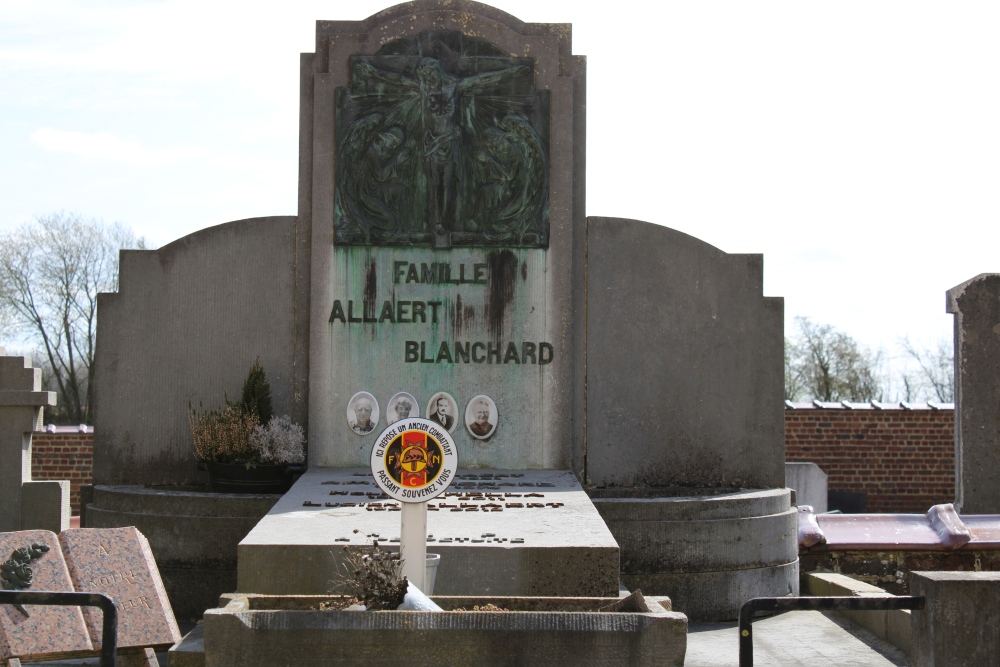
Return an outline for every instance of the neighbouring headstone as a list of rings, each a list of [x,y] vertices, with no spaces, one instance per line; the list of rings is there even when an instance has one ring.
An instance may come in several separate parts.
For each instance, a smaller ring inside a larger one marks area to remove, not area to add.
[[[94,653],[94,649],[80,607],[25,605],[27,616],[13,605],[0,605],[0,660],[12,657],[39,659],[54,659],[75,657]],[[0,572],[5,589],[13,590],[74,591],[72,581],[56,534],[42,530],[0,532],[0,562],[10,564]],[[15,550],[26,550],[15,555]]]
[[[981,274],[947,291],[947,312],[954,314],[954,361],[956,472],[956,505],[962,513],[981,514],[1000,513],[1000,458],[996,455],[1000,442],[1000,314],[1000,274]]]
[[[107,529],[79,529],[63,531],[59,536],[69,572],[77,591],[105,593],[115,600],[118,611],[118,649],[141,648],[167,649],[182,638],[147,540],[135,527]],[[84,614],[95,648],[99,649],[101,642],[101,613],[98,609],[86,608]]]
[[[996,572],[911,572],[910,577],[910,594],[925,597],[925,608],[912,611],[912,641],[910,655],[913,667],[932,667],[944,665],[980,665],[995,664],[1000,653],[1000,573]]]
[[[55,404],[55,392],[41,391],[41,369],[32,367],[30,359],[20,356],[6,356],[0,347],[0,488],[3,492],[0,496],[0,531],[18,531],[24,528],[42,528],[38,525],[22,526],[22,484],[31,481],[31,432],[42,429],[42,407]],[[55,503],[56,511],[62,510],[61,503]],[[62,514],[55,514],[54,518],[57,522]],[[43,492],[54,489],[39,489]]]
[[[58,533],[69,528],[71,519],[70,496],[70,480],[33,480],[22,483],[21,492],[22,499],[21,516],[21,530],[38,529]]]
[[[817,464],[809,462],[785,462],[785,487],[795,490],[795,505],[800,506],[807,505],[813,508],[814,513],[825,513],[828,508],[828,476]]]

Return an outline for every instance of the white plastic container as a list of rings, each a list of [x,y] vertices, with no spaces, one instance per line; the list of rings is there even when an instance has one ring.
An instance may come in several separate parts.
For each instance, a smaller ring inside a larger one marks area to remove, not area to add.
[[[437,571],[441,556],[437,554],[426,553],[425,570],[424,593],[427,595],[433,595]]]

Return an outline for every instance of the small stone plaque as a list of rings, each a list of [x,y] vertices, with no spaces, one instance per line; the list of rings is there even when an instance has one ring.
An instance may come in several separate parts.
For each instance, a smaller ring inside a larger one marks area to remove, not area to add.
[[[13,605],[0,605],[0,660],[13,657],[27,657],[52,659],[67,658],[94,653],[80,607],[24,605],[28,618]],[[17,590],[32,591],[74,591],[73,585],[56,535],[50,531],[33,530],[0,533],[0,562],[8,561],[16,549],[29,548],[33,545],[44,545],[49,549],[26,564],[31,572],[29,587],[18,586]],[[18,576],[19,582],[26,583],[24,577]]]
[[[148,542],[144,536],[134,527],[105,529],[70,529],[60,533],[59,538],[70,574],[78,591],[105,593],[114,599],[118,610],[118,648],[138,647],[167,648],[180,641],[181,636]],[[89,608],[83,611],[95,650],[100,648],[102,615],[99,609]]]

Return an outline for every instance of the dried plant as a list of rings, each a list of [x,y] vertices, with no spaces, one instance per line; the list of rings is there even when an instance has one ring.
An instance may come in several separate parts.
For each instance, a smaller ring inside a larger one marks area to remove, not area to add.
[[[398,554],[382,550],[376,540],[371,547],[343,547],[345,554],[345,563],[334,572],[332,593],[353,596],[362,602],[368,610],[395,610],[403,603],[407,588],[407,580],[402,575],[402,562]]]
[[[508,612],[511,610],[496,605],[492,603],[488,603],[484,605],[474,605],[471,612]],[[470,611],[462,607],[452,610],[458,612],[463,612]]]
[[[271,464],[295,464],[302,463],[305,458],[305,440],[302,427],[292,422],[289,416],[274,416],[266,425],[262,424],[257,425],[254,429],[250,439],[250,446],[259,456],[260,462]]]
[[[238,406],[228,405],[224,409],[209,411],[200,415],[189,405],[188,417],[194,445],[198,458],[206,462],[254,464],[260,462],[259,454],[251,445],[251,437],[258,422],[257,415],[244,413]]]

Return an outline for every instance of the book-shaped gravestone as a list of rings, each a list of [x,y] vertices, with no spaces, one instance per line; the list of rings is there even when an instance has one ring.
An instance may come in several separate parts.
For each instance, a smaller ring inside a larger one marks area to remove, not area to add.
[[[119,649],[150,647],[157,650],[169,647],[182,639],[148,542],[144,536],[134,527],[106,529],[72,529],[64,531],[58,536],[75,589],[81,592],[99,592],[110,596],[115,601],[118,613],[118,628],[117,639]],[[84,615],[95,650],[100,648],[102,615],[98,608],[85,608]]]
[[[94,649],[80,607],[25,605],[21,608],[3,603],[0,607],[0,662],[13,657],[31,657],[35,659],[57,659],[93,655]],[[32,530],[0,533],[0,561],[4,566],[0,571],[4,590],[73,592],[74,587],[56,535],[50,531]]]

